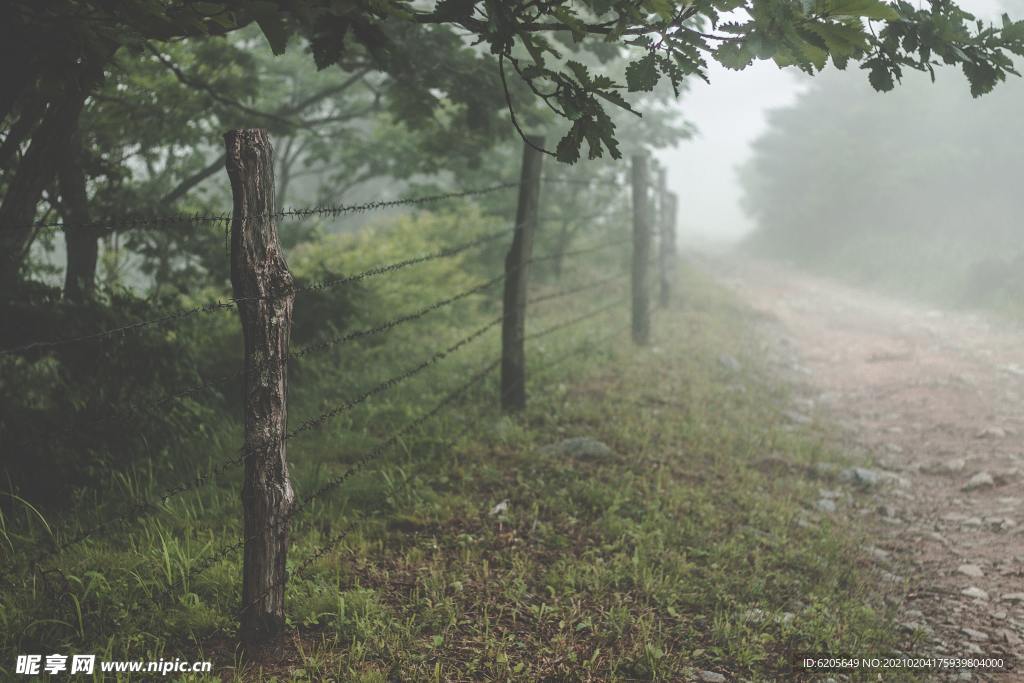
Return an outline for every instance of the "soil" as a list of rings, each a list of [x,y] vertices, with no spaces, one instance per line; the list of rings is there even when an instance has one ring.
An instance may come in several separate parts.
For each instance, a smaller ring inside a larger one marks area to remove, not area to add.
[[[713,260],[703,264],[761,315],[761,350],[800,387],[798,399],[786,413],[794,423],[827,422],[839,425],[844,449],[865,453],[871,477],[878,474],[878,482],[821,491],[823,499],[815,514],[846,515],[865,524],[872,543],[864,550],[882,579],[895,583],[901,626],[907,634],[911,656],[1014,657],[1024,652],[1024,328],[976,313],[940,311],[868,292],[777,265],[739,259]],[[1024,661],[1013,672],[963,671],[934,677],[939,679],[1024,681]]]

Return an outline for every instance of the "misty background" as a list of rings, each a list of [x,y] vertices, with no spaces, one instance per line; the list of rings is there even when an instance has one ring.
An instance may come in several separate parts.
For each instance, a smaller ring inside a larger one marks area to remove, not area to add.
[[[670,183],[680,194],[680,243],[704,249],[736,246],[856,280],[860,284],[891,284],[904,293],[954,304],[968,300],[1001,305],[1019,289],[1012,276],[1018,251],[1013,233],[1021,205],[1016,157],[1021,137],[1007,125],[1024,100],[1024,82],[1012,78],[991,95],[974,100],[959,68],[937,68],[934,85],[926,74],[906,73],[903,86],[888,94],[874,92],[860,68],[828,69],[816,78],[760,61],[745,71],[733,71],[712,63],[709,85],[696,80],[678,105],[698,129],[695,137],[658,155],[668,166]],[[968,0],[961,4],[986,22],[998,21],[1000,13],[1019,11],[1015,4],[993,0]]]

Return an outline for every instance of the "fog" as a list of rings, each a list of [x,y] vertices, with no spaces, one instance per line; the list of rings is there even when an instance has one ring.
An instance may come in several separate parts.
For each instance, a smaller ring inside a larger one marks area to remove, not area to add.
[[[811,78],[792,68],[780,69],[772,62],[758,62],[744,71],[732,71],[712,61],[709,71],[710,85],[697,80],[679,103],[685,115],[699,130],[695,137],[673,149],[660,152],[659,157],[668,166],[670,182],[681,196],[679,220],[681,244],[723,246],[733,244],[754,230],[756,224],[741,205],[742,195],[738,171],[751,157],[753,144],[766,130],[770,110],[790,105],[810,86]],[[998,0],[963,0],[960,5],[986,20],[995,20],[1004,11],[1014,14],[1024,8],[1024,3]],[[843,74],[852,89],[866,82],[866,74],[853,65]],[[966,83],[957,69],[939,69],[939,78],[960,82],[966,91]],[[1003,87],[1020,87],[1012,82]]]

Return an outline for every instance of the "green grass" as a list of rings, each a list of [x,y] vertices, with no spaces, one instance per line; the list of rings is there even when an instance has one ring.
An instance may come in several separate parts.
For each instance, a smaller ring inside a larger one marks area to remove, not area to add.
[[[248,681],[533,680],[681,680],[704,668],[755,681],[793,677],[787,668],[795,652],[876,656],[895,647],[892,624],[860,553],[858,531],[808,519],[818,483],[792,474],[766,474],[753,464],[777,454],[799,466],[842,459],[817,431],[790,429],[780,415],[788,405],[787,390],[760,364],[749,312],[696,272],[680,275],[676,305],[655,314],[652,346],[636,349],[624,334],[532,375],[527,413],[509,419],[495,409],[496,380],[493,376],[456,407],[408,435],[397,448],[309,508],[293,527],[290,560],[293,570],[347,524],[350,533],[288,584],[288,634],[277,644],[243,659],[235,649],[235,614],[239,607],[240,552],[231,552],[157,604],[151,597],[240,534],[239,471],[233,471],[115,534],[88,540],[45,564],[46,574],[17,563],[47,541],[42,516],[23,504],[0,524],[0,539],[16,573],[0,598],[0,673],[12,676],[16,653],[95,653],[103,659],[212,658],[218,677]],[[495,353],[493,336],[408,383],[288,447],[298,496],[335,476],[391,429],[413,418]],[[163,472],[143,467],[113,479],[108,490],[81,495],[79,522],[86,525],[131,497],[160,490]],[[436,327],[431,333],[397,331],[387,344],[367,349],[381,378],[462,334]],[[354,370],[344,373],[299,373],[306,386],[289,407],[294,425],[371,375]],[[623,310],[544,338],[529,346],[531,364],[539,365],[625,321]],[[605,459],[553,455],[543,447],[568,436],[589,436],[607,443],[615,453]],[[594,305],[594,300],[537,312],[550,324]],[[209,463],[230,452],[235,425],[223,429]],[[717,360],[723,352],[739,358],[743,371],[734,373]],[[509,501],[505,513],[490,514],[501,501]],[[447,437],[464,432],[453,446]]]

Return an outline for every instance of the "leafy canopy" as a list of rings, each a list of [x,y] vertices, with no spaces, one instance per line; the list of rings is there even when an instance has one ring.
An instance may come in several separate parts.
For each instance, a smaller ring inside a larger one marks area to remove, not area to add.
[[[907,68],[930,72],[938,65],[960,65],[975,96],[989,92],[1013,70],[1013,55],[1024,56],[1024,22],[1004,18],[1000,26],[986,26],[951,0],[933,0],[916,4],[875,0],[565,0],[441,0],[431,3],[409,0],[224,0],[205,2],[170,0],[125,0],[113,14],[101,0],[48,2],[49,10],[28,10],[25,2],[14,3],[23,12],[51,12],[49,19],[68,30],[60,5],[73,7],[75,43],[89,50],[89,45],[225,33],[256,22],[274,53],[283,53],[294,33],[304,35],[317,68],[350,61],[353,52],[366,56],[378,70],[390,73],[419,94],[409,100],[429,106],[431,94],[473,100],[474,92],[463,83],[481,78],[476,70],[443,69],[417,55],[421,40],[436,40],[439,30],[456,37],[466,49],[490,54],[500,73],[512,119],[516,126],[514,91],[507,82],[514,76],[527,85],[531,95],[571,123],[554,152],[561,161],[576,162],[585,142],[590,157],[621,154],[610,109],[632,110],[625,93],[650,91],[665,79],[677,88],[687,76],[707,78],[708,59],[738,70],[761,58],[816,74],[831,61],[839,70],[858,62],[876,90],[891,90]],[[621,79],[588,67],[579,54],[585,51],[609,60],[626,56],[630,62]]]

